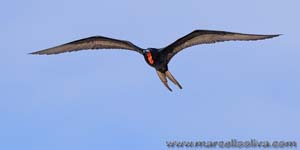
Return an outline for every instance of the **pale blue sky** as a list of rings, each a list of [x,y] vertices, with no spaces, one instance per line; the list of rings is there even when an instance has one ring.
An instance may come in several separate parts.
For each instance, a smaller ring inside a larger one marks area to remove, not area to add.
[[[294,0],[281,1],[267,0],[228,0],[224,1],[210,0],[161,1],[157,0],[146,1],[134,0],[123,1],[107,0],[87,0],[83,1],[61,0],[42,1],[34,0],[21,1],[11,0],[2,2],[0,6],[1,29],[0,27],[1,50],[0,61],[1,70],[0,81],[0,150],[58,150],[69,149],[73,150],[90,149],[159,150],[166,149],[165,140],[227,140],[232,138],[243,139],[279,140],[283,139],[300,141],[300,92],[300,81],[299,10],[300,1]],[[34,56],[27,53],[89,36],[100,35],[129,40],[141,47],[163,47],[195,29],[208,29],[261,34],[284,34],[283,36],[269,40],[252,42],[230,42],[192,47],[177,55],[169,65],[169,69],[185,89],[181,90],[171,84],[174,92],[170,93],[161,83],[154,70],[147,65],[139,54],[128,51],[86,51],[50,56]]]

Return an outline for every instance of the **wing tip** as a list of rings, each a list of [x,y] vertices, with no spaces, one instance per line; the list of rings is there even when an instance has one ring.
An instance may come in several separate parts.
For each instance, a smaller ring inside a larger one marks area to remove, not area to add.
[[[270,35],[271,38],[282,36],[284,34],[273,34],[275,35]]]
[[[29,53],[26,54],[30,55],[36,55],[40,54],[36,52],[33,52]]]
[[[262,35],[265,36],[260,39],[269,39],[281,36],[284,34],[274,34],[272,35]],[[259,39],[258,38],[258,40],[259,40]]]
[[[39,52],[41,51],[38,51],[34,52],[28,53],[28,55],[48,55],[50,54]]]
[[[27,54],[32,55],[48,55],[59,54],[59,52],[52,52],[48,50],[52,50],[50,49],[46,49],[44,50],[37,51],[33,52]]]

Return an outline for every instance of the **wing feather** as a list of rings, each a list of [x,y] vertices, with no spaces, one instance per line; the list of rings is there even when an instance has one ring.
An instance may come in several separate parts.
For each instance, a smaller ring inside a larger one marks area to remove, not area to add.
[[[195,30],[189,34],[175,41],[175,42],[164,48],[163,48],[162,52],[164,53],[166,57],[168,62],[170,61],[172,57],[182,50],[189,47],[200,44],[207,44],[219,42],[230,41],[235,41],[239,40],[242,41],[261,40],[275,37],[280,35],[267,35],[247,34],[230,32],[222,31],[202,30]]]
[[[67,52],[80,51],[80,50],[97,49],[123,49],[135,51],[141,54],[142,54],[142,49],[140,48],[128,41],[121,40],[115,39],[99,36],[92,36],[94,37],[90,37],[78,40],[64,44],[58,46],[43,50],[34,52],[29,54],[38,54],[43,55],[43,54],[47,55],[56,54]]]

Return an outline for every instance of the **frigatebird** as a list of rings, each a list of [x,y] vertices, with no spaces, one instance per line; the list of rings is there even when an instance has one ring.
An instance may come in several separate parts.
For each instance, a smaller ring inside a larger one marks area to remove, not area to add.
[[[163,84],[165,85],[168,90],[172,91],[167,82],[167,78],[170,80],[181,89],[183,88],[170,72],[168,69],[168,64],[173,57],[179,52],[184,49],[196,45],[203,44],[207,44],[219,42],[230,41],[246,41],[261,40],[276,37],[280,34],[269,35],[249,34],[230,32],[224,31],[202,30],[196,30],[180,38],[174,42],[167,46],[163,48],[150,48],[144,49],[139,47],[128,41],[116,39],[111,38],[102,36],[94,36],[74,41],[54,47],[39,51],[31,53],[30,54],[48,55],[61,53],[68,52],[91,49],[122,49],[134,51],[139,53],[144,56],[145,60],[151,67],[155,68],[158,75]]]

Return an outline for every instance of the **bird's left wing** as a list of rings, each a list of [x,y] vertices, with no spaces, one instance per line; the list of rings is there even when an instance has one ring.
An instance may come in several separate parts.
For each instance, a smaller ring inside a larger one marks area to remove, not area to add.
[[[71,52],[75,51],[91,49],[123,49],[135,51],[141,54],[142,54],[142,49],[128,41],[121,40],[109,38],[107,37],[98,36],[95,36],[91,37],[78,40],[61,45],[51,48],[35,52],[29,54],[39,54],[41,55],[46,54],[44,55],[57,54],[67,52]]]
[[[164,54],[167,59],[168,63],[170,61],[172,57],[182,50],[189,47],[200,44],[206,44],[218,42],[229,41],[234,41],[238,40],[245,41],[255,40],[259,40],[276,37],[280,35],[264,35],[250,34],[246,34],[230,32],[222,31],[202,30],[196,30],[177,40],[173,43],[166,47],[162,49],[162,53]]]

